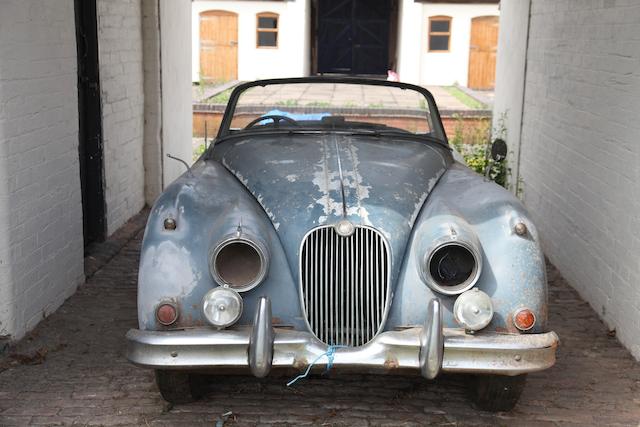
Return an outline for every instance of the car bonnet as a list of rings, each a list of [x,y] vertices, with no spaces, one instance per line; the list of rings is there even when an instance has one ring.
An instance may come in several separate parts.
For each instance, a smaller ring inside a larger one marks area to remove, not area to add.
[[[283,245],[293,272],[297,271],[300,245],[306,233],[319,226],[334,224],[345,218],[357,225],[372,227],[381,232],[389,244],[392,256],[392,276],[396,275],[415,221],[429,194],[452,161],[449,151],[434,144],[400,138],[326,133],[311,135],[264,135],[228,140],[215,149],[214,157],[244,185],[260,204],[272,223]]]

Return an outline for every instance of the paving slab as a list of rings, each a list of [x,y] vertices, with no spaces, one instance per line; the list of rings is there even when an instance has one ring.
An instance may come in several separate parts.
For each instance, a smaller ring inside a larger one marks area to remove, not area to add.
[[[360,85],[311,84],[303,83],[293,85],[257,87],[247,90],[241,99],[240,104],[275,104],[303,106],[320,102],[335,107],[354,106],[365,107],[406,108],[420,109],[422,96],[417,93],[405,92],[394,88],[373,86],[364,87]],[[450,110],[462,111],[473,110],[453,96],[443,86],[427,86],[428,90],[432,93],[440,110]],[[200,88],[193,86],[194,102],[204,102],[212,96],[237,84],[237,82],[231,82],[220,86]]]
[[[129,328],[136,327],[136,281],[142,230],[130,224],[133,235],[58,311],[50,316],[0,360],[0,426],[19,425],[140,425],[144,426],[215,425],[221,414],[232,411],[224,426],[243,425],[407,426],[438,425],[523,425],[527,426],[588,425],[637,425],[640,421],[640,366],[612,335],[592,310],[565,281],[552,265],[548,269],[550,288],[549,322],[561,339],[557,365],[546,371],[529,375],[528,384],[518,406],[510,413],[492,414],[473,409],[466,397],[464,376],[446,376],[430,383],[418,377],[360,375],[334,375],[330,378],[312,377],[290,388],[285,385],[287,378],[218,377],[211,385],[209,393],[199,402],[171,407],[160,398],[151,371],[135,367],[126,360],[124,335]]]

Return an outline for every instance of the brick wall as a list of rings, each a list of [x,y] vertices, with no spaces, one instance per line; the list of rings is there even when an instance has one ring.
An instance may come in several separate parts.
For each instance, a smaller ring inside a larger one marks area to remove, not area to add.
[[[532,0],[521,152],[521,170],[525,202],[540,228],[546,253],[571,283],[617,333],[618,338],[640,359],[640,189],[640,31],[640,5],[635,0]]]
[[[42,1],[38,0],[5,0],[0,7],[0,336],[20,337],[63,303],[83,280],[83,248],[81,195],[79,177],[78,138],[77,67],[73,0]]]
[[[102,96],[106,212],[107,230],[108,234],[112,233],[132,216],[141,210],[145,203],[144,188],[143,147],[144,115],[144,87],[142,41],[142,13],[140,0],[97,0],[98,18],[100,78]]]
[[[142,0],[143,26],[144,91],[144,108],[145,112],[144,131],[144,144],[143,155],[145,175],[145,199],[147,204],[152,205],[155,200],[162,190],[162,127],[160,53],[159,10],[158,0]]]
[[[458,129],[466,133],[473,133],[474,129],[478,129],[479,132],[490,127],[490,123],[491,117],[489,113],[480,112],[482,113],[465,116],[446,114],[441,117],[444,129],[449,139],[452,139]],[[216,110],[208,110],[201,108],[197,105],[194,109],[193,114],[193,137],[203,138],[205,134],[205,122],[207,126],[207,135],[209,139],[214,139],[219,129],[223,115],[224,110],[220,107]],[[404,123],[400,121],[395,124],[402,128],[408,127],[411,123],[415,123],[415,119],[411,119]],[[387,125],[393,125],[393,118],[382,118],[377,121]],[[245,120],[245,124],[258,116],[251,115]],[[365,121],[372,118],[366,118]]]

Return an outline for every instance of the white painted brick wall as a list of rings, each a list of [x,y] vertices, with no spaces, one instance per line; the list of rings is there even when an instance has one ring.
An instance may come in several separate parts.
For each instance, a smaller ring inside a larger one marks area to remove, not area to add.
[[[73,0],[44,1],[40,0],[3,0],[0,6],[0,336],[8,335],[15,339],[22,336],[69,297],[83,280],[83,249],[81,193],[79,178],[78,138],[77,67]]]
[[[144,141],[145,199],[147,204],[151,206],[162,191],[162,127],[160,53],[159,8],[158,0],[142,0],[143,24],[143,48],[144,70],[144,108],[145,112]],[[190,8],[190,4],[186,5]]]
[[[145,203],[144,188],[143,145],[144,121],[144,90],[142,36],[142,13],[140,0],[98,0],[98,43],[99,47],[100,79],[102,98],[106,213],[107,233],[111,234],[132,216],[141,210]]]
[[[542,233],[545,252],[569,281],[617,333],[618,339],[632,351],[636,358],[640,358],[640,58],[640,3],[635,0],[533,0],[532,5],[521,154],[521,172],[524,182],[524,198]]]

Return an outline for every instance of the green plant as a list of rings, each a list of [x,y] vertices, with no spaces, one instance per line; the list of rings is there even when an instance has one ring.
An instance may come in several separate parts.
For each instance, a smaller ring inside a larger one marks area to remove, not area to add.
[[[292,107],[294,107],[298,105],[298,101],[294,99],[285,99],[287,100],[277,101],[275,104],[279,106]]]
[[[320,107],[324,108],[332,106],[331,105],[331,103],[327,101],[312,101],[314,102],[307,103],[306,106],[309,107]]]
[[[216,104],[225,104],[229,101],[230,95],[233,89],[234,88],[230,88],[220,92],[213,96],[207,99],[207,103]]]
[[[204,92],[206,88],[207,83],[201,70],[198,74],[198,80],[197,82],[193,82],[192,85],[195,89],[195,93],[199,101],[204,96]]]
[[[194,161],[195,161],[204,153],[206,149],[206,146],[203,142],[193,149],[193,154],[192,156]]]
[[[485,119],[478,122],[473,125],[466,124],[462,117],[458,115],[456,119],[453,137],[449,140],[452,145],[463,157],[467,165],[473,170],[480,174],[485,175],[486,169],[490,164],[489,178],[503,187],[508,188],[507,180],[510,170],[507,165],[506,161],[496,163],[490,160],[491,140],[491,128],[489,119]],[[502,131],[506,132],[506,128]]]
[[[462,103],[466,106],[472,109],[485,109],[486,105],[481,102],[470,96],[466,93],[456,86],[445,86],[444,89]]]

